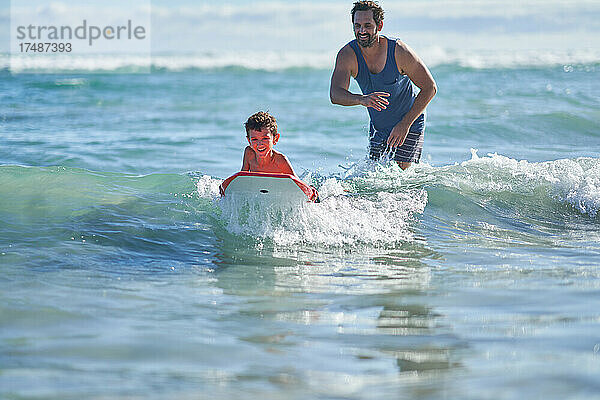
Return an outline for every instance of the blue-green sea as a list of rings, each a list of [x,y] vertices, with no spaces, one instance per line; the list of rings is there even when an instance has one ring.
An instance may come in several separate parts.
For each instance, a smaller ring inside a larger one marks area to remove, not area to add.
[[[366,161],[368,117],[365,108],[333,106],[328,98],[330,67],[301,65],[282,68],[249,67],[244,65],[167,67],[154,65],[150,73],[134,73],[130,70],[0,73],[0,399],[600,399],[600,65],[596,62],[537,62],[475,66],[453,61],[433,63],[430,67],[439,91],[429,106],[422,162],[403,172],[391,163]],[[276,148],[287,155],[298,174],[319,189],[322,202],[273,215],[259,210],[241,220],[234,207],[219,196],[218,184],[239,170],[246,141],[243,122],[257,110],[269,110],[277,119],[281,138]]]

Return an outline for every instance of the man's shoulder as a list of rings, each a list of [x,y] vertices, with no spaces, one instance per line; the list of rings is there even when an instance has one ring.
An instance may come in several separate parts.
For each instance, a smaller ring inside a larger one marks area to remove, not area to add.
[[[406,44],[401,39],[394,37],[388,37],[390,36],[386,37],[388,39],[388,43],[390,41],[394,43],[395,47],[395,51],[398,51],[406,48]]]
[[[355,52],[351,45],[352,41],[343,46],[338,53],[337,58],[338,63],[342,63],[348,65],[353,65],[349,63],[356,63],[357,61],[356,53]]]
[[[396,43],[395,48],[395,55],[396,61],[399,71],[403,74],[405,74],[404,70],[405,70],[407,66],[415,63],[416,62],[421,62],[419,58],[413,49],[400,39],[395,39]]]
[[[354,51],[350,43],[352,42],[350,42],[348,43],[342,47],[338,53],[338,55],[347,56],[351,54],[354,54]]]
[[[393,40],[395,44],[396,42],[396,50],[400,49],[402,50],[407,48],[408,46],[407,44],[402,41],[402,39],[395,38],[391,38],[389,39]]]
[[[389,38],[395,42],[395,53],[397,54],[401,54],[414,53],[414,51],[404,42],[401,39],[397,38]]]

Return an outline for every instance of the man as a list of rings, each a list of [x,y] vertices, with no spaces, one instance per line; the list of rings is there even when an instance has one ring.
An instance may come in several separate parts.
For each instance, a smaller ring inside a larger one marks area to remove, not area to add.
[[[424,109],[437,92],[436,84],[430,72],[414,51],[400,40],[388,38],[379,34],[382,29],[384,10],[374,1],[363,0],[355,2],[351,12],[355,38],[339,51],[331,80],[330,97],[332,103],[347,106],[361,105],[367,107],[371,121],[369,150],[371,159],[377,159],[388,152],[404,171],[413,163],[418,163],[421,155],[425,123]],[[363,94],[355,94],[348,91],[351,76],[357,80]],[[419,95],[415,95],[412,83],[420,88]]]

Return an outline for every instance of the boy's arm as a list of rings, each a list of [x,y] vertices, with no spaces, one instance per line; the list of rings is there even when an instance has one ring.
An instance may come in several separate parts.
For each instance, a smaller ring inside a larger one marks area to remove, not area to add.
[[[245,149],[243,157],[243,161],[241,171],[249,171],[250,169],[250,165],[249,161],[252,151],[252,150],[249,145]]]

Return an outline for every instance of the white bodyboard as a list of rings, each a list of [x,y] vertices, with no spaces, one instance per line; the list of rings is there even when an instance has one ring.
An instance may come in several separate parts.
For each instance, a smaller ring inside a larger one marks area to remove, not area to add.
[[[262,199],[271,201],[300,202],[314,201],[317,197],[316,190],[293,176],[284,174],[276,174],[244,172],[240,172],[224,181],[221,187],[221,194],[226,197],[233,197],[238,198],[242,197]]]

